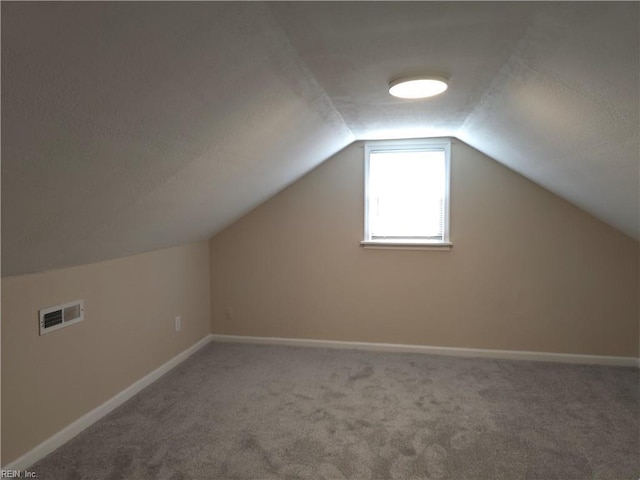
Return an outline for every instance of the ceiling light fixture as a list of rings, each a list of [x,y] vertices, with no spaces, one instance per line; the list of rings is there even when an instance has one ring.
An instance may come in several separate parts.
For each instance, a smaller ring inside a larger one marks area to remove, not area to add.
[[[407,99],[418,99],[430,97],[437,95],[448,89],[448,79],[437,76],[426,76],[424,77],[402,78],[390,82],[389,87],[389,93],[395,97]]]

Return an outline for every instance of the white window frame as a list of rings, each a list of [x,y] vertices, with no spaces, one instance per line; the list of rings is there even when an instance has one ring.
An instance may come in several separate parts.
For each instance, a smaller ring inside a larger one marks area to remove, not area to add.
[[[451,153],[451,139],[420,139],[414,140],[374,141],[366,142],[364,148],[365,165],[364,170],[364,240],[359,243],[366,248],[418,249],[435,250],[449,250],[452,245],[450,238],[450,175]],[[369,172],[370,156],[372,152],[415,151],[428,151],[431,150],[444,151],[445,157],[445,183],[444,216],[443,220],[444,232],[442,241],[423,240],[417,239],[413,240],[397,239],[373,239],[369,227]]]

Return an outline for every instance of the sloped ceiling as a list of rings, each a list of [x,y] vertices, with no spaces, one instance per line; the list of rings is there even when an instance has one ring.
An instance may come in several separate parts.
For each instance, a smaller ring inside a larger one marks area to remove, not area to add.
[[[210,2],[2,3],[2,275],[12,275],[102,260],[208,238],[356,139],[454,135],[638,240],[639,229],[639,9],[637,3],[336,2],[234,3]],[[450,91],[429,101],[409,102],[389,97],[387,82],[397,76],[425,72],[450,77]]]

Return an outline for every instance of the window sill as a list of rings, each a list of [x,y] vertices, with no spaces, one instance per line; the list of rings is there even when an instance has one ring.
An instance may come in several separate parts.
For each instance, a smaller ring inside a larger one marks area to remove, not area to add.
[[[383,249],[406,250],[428,250],[447,251],[451,249],[453,245],[451,242],[434,243],[422,242],[408,242],[386,241],[361,241],[360,245],[366,249]]]

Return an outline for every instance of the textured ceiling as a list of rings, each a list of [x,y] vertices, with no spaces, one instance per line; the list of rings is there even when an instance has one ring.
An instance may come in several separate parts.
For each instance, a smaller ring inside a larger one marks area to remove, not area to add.
[[[449,135],[458,137],[636,239],[639,229],[639,5],[635,3],[340,2],[232,3],[210,2],[68,2],[58,3],[2,2],[2,274],[11,275],[91,262],[206,239],[356,139]],[[394,99],[387,94],[387,82],[395,76],[426,71],[449,76],[451,90],[432,100],[413,102]]]

